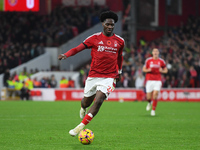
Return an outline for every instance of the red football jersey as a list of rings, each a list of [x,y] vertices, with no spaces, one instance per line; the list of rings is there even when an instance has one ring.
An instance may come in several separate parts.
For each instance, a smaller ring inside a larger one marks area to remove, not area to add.
[[[109,37],[105,36],[102,32],[100,32],[92,35],[85,39],[83,42],[86,47],[92,49],[91,52],[92,59],[90,71],[88,76],[91,77],[103,77],[116,78],[118,74],[118,70],[122,69],[122,64],[123,58],[122,53],[124,46],[124,39],[114,33],[113,36]]]
[[[151,68],[151,72],[146,73],[146,80],[158,80],[156,81],[160,80],[161,82],[161,73],[159,71],[160,66],[161,68],[165,68],[166,66],[166,64],[164,60],[160,58],[156,59],[153,59],[153,57],[149,57],[151,58],[146,59],[145,63],[145,67],[148,69],[149,68]]]

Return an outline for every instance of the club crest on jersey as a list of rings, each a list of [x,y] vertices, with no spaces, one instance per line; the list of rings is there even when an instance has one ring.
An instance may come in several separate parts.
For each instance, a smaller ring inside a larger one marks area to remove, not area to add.
[[[114,47],[117,47],[117,41],[114,42]]]
[[[111,46],[110,45],[112,44],[110,40],[108,40],[107,43],[107,45]]]
[[[17,4],[18,0],[8,0],[8,2],[11,6],[15,6]]]

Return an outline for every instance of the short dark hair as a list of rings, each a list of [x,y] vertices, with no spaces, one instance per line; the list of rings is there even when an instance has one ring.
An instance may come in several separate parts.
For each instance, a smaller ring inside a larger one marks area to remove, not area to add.
[[[118,17],[117,14],[111,11],[104,11],[106,12],[102,12],[100,16],[100,21],[103,22],[107,19],[109,18],[113,19],[115,23],[118,21]]]

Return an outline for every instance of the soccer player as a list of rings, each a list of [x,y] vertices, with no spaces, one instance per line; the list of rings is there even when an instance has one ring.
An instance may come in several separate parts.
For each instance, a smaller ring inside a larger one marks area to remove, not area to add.
[[[157,104],[157,100],[159,92],[162,86],[161,77],[161,73],[167,73],[168,71],[165,61],[163,59],[159,58],[159,51],[157,48],[153,48],[152,53],[153,57],[147,58],[143,67],[143,72],[147,73],[146,74],[146,96],[148,103],[146,109],[148,112],[151,108],[151,104],[152,105],[151,116],[155,116],[155,112]]]
[[[84,90],[84,97],[81,102],[80,117],[83,121],[73,129],[68,132],[72,136],[76,136],[95,116],[98,112],[103,102],[107,99],[109,94],[114,90],[116,84],[116,80],[121,78],[122,68],[122,63],[123,59],[122,52],[125,44],[124,39],[117,35],[113,33],[115,23],[118,21],[118,17],[113,11],[107,11],[100,14],[100,21],[102,22],[103,30],[102,32],[96,33],[86,38],[81,44],[76,47],[71,49],[67,52],[58,56],[59,60],[65,59],[76,54],[77,53],[87,48],[91,48],[91,54],[92,58],[91,67],[86,82]],[[87,112],[86,111],[87,107],[91,105],[94,99],[95,100],[93,104]]]

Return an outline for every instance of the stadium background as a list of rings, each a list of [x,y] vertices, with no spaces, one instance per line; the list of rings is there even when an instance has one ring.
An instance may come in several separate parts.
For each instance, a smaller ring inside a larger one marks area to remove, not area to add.
[[[66,60],[59,62],[57,59],[58,54],[63,53],[82,42],[88,36],[103,29],[98,19],[100,12],[107,10],[111,10],[115,12],[119,15],[119,21],[115,27],[115,32],[123,37],[127,43],[123,53],[124,57],[123,68],[123,79],[117,84],[117,88],[111,95],[109,100],[145,101],[144,84],[136,85],[136,79],[140,77],[143,83],[144,75],[141,71],[145,58],[150,56],[151,47],[158,47],[161,52],[161,57],[166,61],[169,72],[166,76],[162,76],[163,88],[158,99],[165,101],[199,101],[200,97],[200,44],[200,27],[199,29],[200,21],[200,4],[199,0],[193,0],[189,1],[185,0],[162,0],[143,0],[139,1],[135,0],[126,0],[128,1],[117,0],[114,4],[112,0],[24,0],[20,1],[14,0],[1,0],[1,22],[5,22],[1,26],[0,51],[1,55],[0,59],[1,73],[0,78],[1,100],[14,100],[19,98],[13,90],[17,91],[14,86],[9,86],[5,80],[9,79],[15,83],[26,81],[28,76],[33,82],[37,79],[40,83],[40,86],[34,86],[30,87],[28,82],[27,84],[32,92],[30,99],[40,101],[73,100],[82,100],[84,83],[88,73],[90,60],[90,50],[86,50]],[[60,81],[65,77],[67,84],[71,78],[74,86],[65,85],[67,86],[60,89]],[[54,86],[50,85],[52,74],[57,82]],[[25,3],[30,3],[30,9],[27,9]],[[19,80],[19,75],[25,74],[22,80]],[[8,67],[10,73],[5,73]]]

